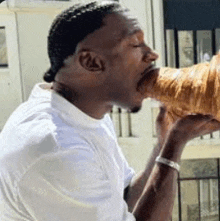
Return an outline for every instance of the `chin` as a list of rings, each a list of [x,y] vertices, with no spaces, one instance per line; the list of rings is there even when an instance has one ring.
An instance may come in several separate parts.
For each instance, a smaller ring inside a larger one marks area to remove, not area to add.
[[[131,114],[132,113],[137,113],[141,110],[141,106],[136,106],[130,109]]]
[[[135,101],[131,107],[130,105],[130,112],[132,113],[136,113],[140,111],[142,107],[142,103],[144,99],[143,99],[142,95],[141,97],[136,97]]]

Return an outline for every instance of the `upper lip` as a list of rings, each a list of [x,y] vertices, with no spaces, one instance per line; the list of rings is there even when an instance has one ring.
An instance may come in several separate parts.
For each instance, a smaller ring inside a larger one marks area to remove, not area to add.
[[[148,71],[149,72],[154,69],[155,69],[155,65],[152,64],[150,65],[143,71],[141,75],[142,75],[142,77],[146,75],[147,73],[148,75]]]
[[[155,71],[159,69],[155,67],[156,66],[152,64],[150,65],[142,72],[141,77],[141,78],[138,83],[138,89],[142,84],[142,83],[146,81],[150,81],[151,80],[154,75],[155,77]]]

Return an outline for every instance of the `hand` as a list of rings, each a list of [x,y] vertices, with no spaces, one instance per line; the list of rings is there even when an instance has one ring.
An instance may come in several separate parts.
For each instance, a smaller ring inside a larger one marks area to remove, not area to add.
[[[172,107],[167,107],[163,105],[164,106],[160,106],[160,111],[157,117],[156,122],[156,127],[157,135],[159,142],[162,147],[163,144],[165,139],[168,132],[175,122],[181,118],[182,116],[186,115],[185,112],[176,109],[170,108]]]
[[[179,140],[184,144],[188,141],[195,138],[196,137],[210,133],[215,131],[220,130],[220,122],[212,118],[211,116],[198,114],[199,115],[189,115],[178,120],[176,122],[173,126],[169,133],[169,137],[174,136],[176,140]]]
[[[167,138],[167,134],[171,132],[172,129],[172,134],[175,134],[176,138],[178,136],[183,143],[185,143],[190,140],[196,137],[213,132],[213,131],[220,130],[220,122],[212,118],[211,116],[198,114],[199,115],[190,115],[186,112],[169,107],[161,106],[160,109],[156,122],[156,128],[159,141],[160,145],[162,146]]]
[[[192,139],[196,137],[210,133],[214,131],[220,130],[220,122],[212,118],[211,116],[198,114],[199,115],[188,115],[179,119],[177,119],[175,123],[174,122],[172,127],[167,131],[165,139],[163,141],[162,151],[161,154],[162,156],[175,162],[180,162],[181,157],[183,149],[187,142]]]

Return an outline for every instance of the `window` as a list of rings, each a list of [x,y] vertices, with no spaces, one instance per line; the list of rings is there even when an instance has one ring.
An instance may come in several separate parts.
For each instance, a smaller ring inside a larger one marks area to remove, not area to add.
[[[193,31],[178,31],[178,39],[179,61],[179,66],[182,67],[188,67],[193,65],[194,63],[194,59],[193,42]]]
[[[112,110],[110,115],[112,119],[114,124],[117,137],[135,137],[134,132],[132,126],[133,121],[132,120],[132,114],[127,111],[127,110],[119,108],[115,106],[114,106]]]
[[[7,51],[6,40],[6,36],[5,27],[0,27],[0,68],[3,67],[8,67],[8,58]]]
[[[216,221],[220,219],[219,212],[219,196],[220,192],[219,188],[220,174],[219,175],[220,168],[219,159],[199,159],[197,160],[183,160],[181,163],[181,170],[179,175],[178,184],[178,191],[173,212],[173,217],[172,221],[193,221],[197,220],[202,221],[209,221],[211,220]]]

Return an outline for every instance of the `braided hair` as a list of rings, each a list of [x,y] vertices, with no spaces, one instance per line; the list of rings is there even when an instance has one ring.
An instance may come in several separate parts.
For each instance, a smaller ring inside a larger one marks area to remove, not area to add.
[[[103,3],[94,2],[87,4],[77,4],[65,10],[58,15],[53,22],[49,32],[48,41],[48,54],[50,59],[51,67],[44,75],[43,79],[47,82],[51,82],[55,80],[55,76],[59,69],[63,66],[63,62],[69,55],[73,55],[75,51],[77,44],[85,38],[89,34],[102,27],[104,17],[109,14],[122,12],[128,10],[121,7],[120,4],[112,1]]]

